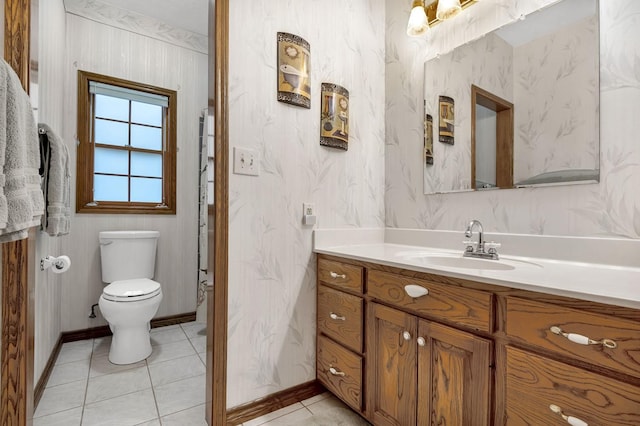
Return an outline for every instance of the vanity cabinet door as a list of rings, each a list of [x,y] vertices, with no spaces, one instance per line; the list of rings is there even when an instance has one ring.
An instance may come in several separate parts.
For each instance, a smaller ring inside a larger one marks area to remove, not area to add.
[[[490,393],[492,341],[436,323],[420,320],[417,340],[418,346],[418,399],[417,426],[435,425],[458,425],[481,426],[490,424]]]
[[[368,306],[368,321],[367,364],[368,378],[366,386],[368,416],[376,426],[407,426],[416,424],[416,340],[417,320],[414,316],[371,302]]]

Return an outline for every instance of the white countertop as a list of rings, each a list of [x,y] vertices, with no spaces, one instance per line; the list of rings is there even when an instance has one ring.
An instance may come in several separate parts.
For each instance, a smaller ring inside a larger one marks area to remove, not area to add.
[[[380,229],[356,229],[324,230],[314,230],[314,252],[385,265],[410,270],[472,280],[485,283],[640,309],[640,240],[530,236],[509,234],[490,234],[491,240],[507,242],[508,250],[499,249],[500,257],[499,263],[514,266],[509,270],[475,269],[437,265],[432,263],[435,255],[435,260],[462,257],[463,246],[460,242],[463,238],[462,232]],[[514,255],[521,248],[528,256]],[[558,251],[560,246],[561,252],[549,259],[548,254]],[[404,241],[412,244],[399,244]]]

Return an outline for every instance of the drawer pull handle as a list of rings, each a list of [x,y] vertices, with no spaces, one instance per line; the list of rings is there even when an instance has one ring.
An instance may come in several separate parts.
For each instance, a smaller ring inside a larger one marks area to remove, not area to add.
[[[346,373],[343,372],[336,369],[332,366],[331,365],[328,372],[334,376],[337,376],[342,377],[346,376]]]
[[[330,314],[330,318],[334,320],[338,320],[345,321],[346,319],[346,317],[342,316],[340,316],[332,312]]]
[[[566,338],[570,341],[578,344],[585,345],[601,345],[610,349],[614,349],[617,347],[617,343],[610,339],[603,339],[598,341],[590,339],[589,337],[574,333],[565,333],[561,328],[556,326],[551,326],[550,331],[555,334],[562,336]]]
[[[331,271],[330,272],[330,276],[334,279],[339,278],[346,279],[346,274],[339,274],[335,272]]]
[[[409,341],[411,339],[411,335],[408,331],[404,331],[402,334],[402,335],[404,339],[404,340]]]
[[[576,417],[570,416],[567,415],[563,413],[561,408],[557,405],[551,404],[549,407],[551,411],[555,413],[560,415],[566,422],[572,426],[588,426],[588,423]]]
[[[426,341],[424,337],[418,337],[417,340],[418,345],[421,347],[427,346],[426,345]]]
[[[408,295],[413,298],[418,298],[429,294],[429,290],[421,286],[410,284],[412,285],[407,285],[403,288],[407,294]]]

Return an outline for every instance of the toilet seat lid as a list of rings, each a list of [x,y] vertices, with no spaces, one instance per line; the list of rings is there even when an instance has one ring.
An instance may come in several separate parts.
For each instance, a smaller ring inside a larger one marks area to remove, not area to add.
[[[103,290],[103,297],[108,300],[115,301],[128,302],[148,299],[158,295],[161,291],[160,284],[152,280],[145,278],[140,279],[120,280],[107,285]]]

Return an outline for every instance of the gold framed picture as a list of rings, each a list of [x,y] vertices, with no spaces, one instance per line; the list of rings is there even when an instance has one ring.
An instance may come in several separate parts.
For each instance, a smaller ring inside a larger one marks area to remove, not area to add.
[[[454,105],[454,99],[446,96],[439,96],[439,141],[445,143],[453,145],[454,143],[454,126],[455,122]]]
[[[278,101],[310,109],[311,100],[310,73],[310,46],[308,42],[301,37],[290,33],[278,32],[277,35],[278,64],[277,73],[277,99]]]
[[[349,120],[349,91],[343,87],[336,84],[328,83],[322,83],[321,88],[321,118],[320,141],[320,145],[346,150],[348,150]]]
[[[434,165],[433,150],[433,117],[429,114],[425,113],[424,120],[424,159],[425,165]]]

